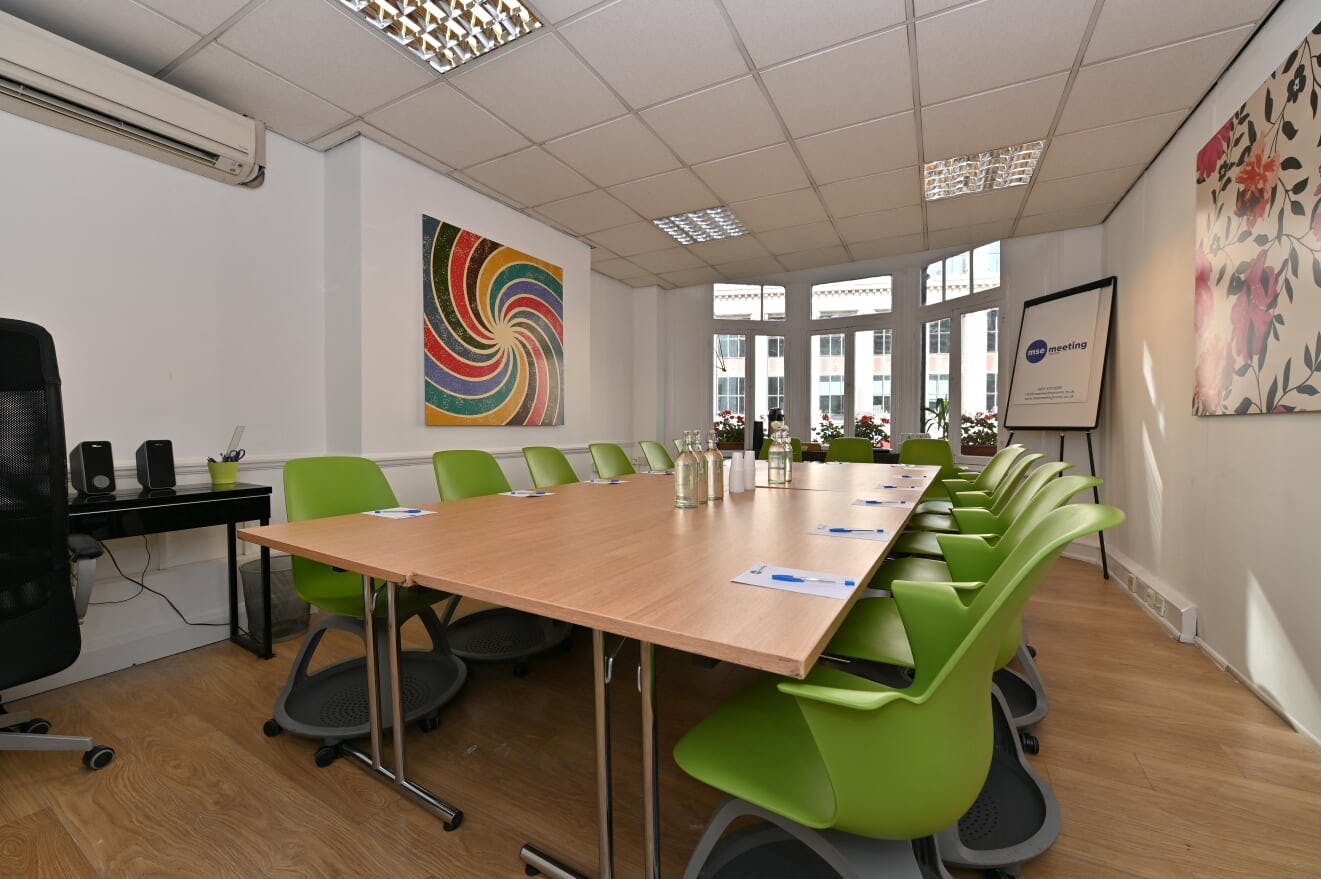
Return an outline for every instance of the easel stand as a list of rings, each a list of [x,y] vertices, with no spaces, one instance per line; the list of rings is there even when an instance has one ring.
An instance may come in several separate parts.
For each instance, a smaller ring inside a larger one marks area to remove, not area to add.
[[[1066,432],[1081,432],[1085,435],[1090,473],[1093,477],[1097,476],[1095,464],[1091,432],[1089,429],[1079,431],[1059,431],[1059,461],[1064,462]],[[1108,560],[1105,545],[1104,530],[1098,533],[1103,573],[1104,579],[1110,579],[1108,569]],[[1093,496],[1095,504],[1100,502],[1098,486],[1093,486]],[[1008,436],[1007,445],[1012,444],[1015,434],[1011,431]]]

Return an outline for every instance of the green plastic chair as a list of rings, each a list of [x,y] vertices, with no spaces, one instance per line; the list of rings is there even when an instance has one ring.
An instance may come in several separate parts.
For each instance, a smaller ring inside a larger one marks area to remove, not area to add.
[[[522,451],[533,483],[536,488],[541,489],[567,484],[578,483],[579,479],[566,457],[559,449],[547,446],[524,447]]]
[[[445,619],[452,651],[465,660],[479,662],[514,662],[513,673],[520,678],[528,672],[528,659],[564,643],[573,631],[570,624],[509,608],[499,607],[482,610],[454,619],[455,606],[451,606]],[[438,489],[443,503],[510,492],[510,485],[497,461],[490,453],[479,450],[444,450],[433,454],[433,466]]]
[[[801,440],[797,438],[791,438],[792,458],[794,462],[803,462]],[[757,460],[768,460],[769,449],[770,445],[770,439],[766,438],[758,451]]]
[[[930,486],[923,494],[918,502],[948,498],[942,483],[945,479],[957,478],[960,472],[954,462],[951,448],[948,440],[925,438],[911,438],[902,443],[899,450],[898,460],[900,464],[931,466],[938,466],[940,471]]]
[[[831,441],[827,450],[825,460],[831,462],[874,463],[872,442],[864,438],[854,437],[841,437]]]
[[[902,690],[819,665],[802,682],[768,676],[724,704],[680,739],[673,753],[683,771],[733,797],[717,809],[690,860],[688,876],[696,875],[731,822],[747,814],[763,818],[810,848],[845,875],[879,875],[876,840],[916,840],[931,836],[956,823],[976,800],[988,774],[995,739],[990,685],[999,649],[1007,632],[1055,559],[1072,540],[1119,523],[1124,515],[1112,507],[1077,505],[1054,511],[1028,541],[1016,548],[968,605],[950,584],[900,581],[893,584],[894,599],[907,630],[915,661],[913,682]],[[822,830],[840,831],[860,837],[837,846]]]
[[[954,504],[952,499],[958,492],[973,491],[994,491],[1015,459],[1027,450],[1020,444],[1013,444],[999,451],[989,460],[981,472],[975,476],[970,475],[943,480],[941,484],[948,496],[944,499],[929,500],[921,504],[916,512],[948,512]]]
[[[994,492],[975,491],[958,493],[954,498],[952,510],[964,507],[987,509],[997,513],[1015,496],[1023,476],[1031,466],[1044,457],[1040,452],[1017,456],[1005,477],[999,483]],[[953,516],[948,513],[917,513],[910,522],[909,528],[915,530],[944,531],[959,531]]]
[[[662,443],[655,441],[641,441],[640,445],[647,459],[649,468],[653,471],[662,471],[674,469],[674,462]]]
[[[609,479],[637,473],[628,457],[619,445],[611,443],[591,443],[589,449],[598,477],[604,479]]]

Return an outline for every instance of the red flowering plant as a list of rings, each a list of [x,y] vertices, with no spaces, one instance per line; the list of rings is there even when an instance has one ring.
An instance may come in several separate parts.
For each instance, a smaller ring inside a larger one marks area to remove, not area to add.
[[[822,422],[814,429],[819,442],[825,443],[829,443],[844,436],[844,430],[843,425],[832,421],[829,413],[822,413]]]
[[[713,423],[712,432],[715,436],[718,443],[728,442],[733,443],[742,443],[744,439],[745,419],[744,415],[736,415],[729,409],[718,412],[718,418]]]
[[[868,439],[875,448],[889,448],[890,436],[889,432],[890,418],[876,418],[873,414],[865,413],[856,416],[854,427],[856,437]]]

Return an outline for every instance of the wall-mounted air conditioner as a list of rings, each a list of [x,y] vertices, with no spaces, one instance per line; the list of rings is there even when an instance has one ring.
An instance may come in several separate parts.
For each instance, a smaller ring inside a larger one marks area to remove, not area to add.
[[[264,178],[264,125],[34,26],[8,14],[0,13],[0,109],[4,110],[234,185],[259,186]]]

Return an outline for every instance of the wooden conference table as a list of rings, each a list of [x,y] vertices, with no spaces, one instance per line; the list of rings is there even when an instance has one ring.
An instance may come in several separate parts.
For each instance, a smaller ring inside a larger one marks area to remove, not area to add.
[[[844,601],[730,582],[732,578],[758,563],[824,571],[863,582],[882,562],[888,542],[810,534],[818,524],[902,531],[921,492],[879,488],[884,484],[929,485],[939,468],[865,464],[794,464],[792,490],[760,488],[691,510],[673,509],[673,477],[641,474],[615,485],[580,483],[555,487],[549,496],[519,498],[499,495],[424,506],[436,514],[392,520],[360,514],[241,530],[240,538],[363,575],[365,615],[371,615],[379,598],[370,578],[382,580],[390,632],[397,633],[397,596],[400,586],[436,589],[588,627],[593,633],[598,810],[599,879],[614,876],[608,689],[611,671],[603,640],[606,633],[640,641],[639,684],[642,700],[645,863],[647,879],[659,878],[660,852],[654,653],[658,645],[797,678],[805,676],[861,591]],[[374,637],[368,625],[366,653],[370,722],[370,754],[346,742],[346,753],[446,820],[448,829],[458,825],[463,813],[406,776],[398,636],[391,636],[388,683],[393,716],[394,769],[381,764],[383,730]],[[582,876],[530,843],[519,852],[527,865],[554,877]],[[915,502],[901,507],[853,505],[861,497]]]

